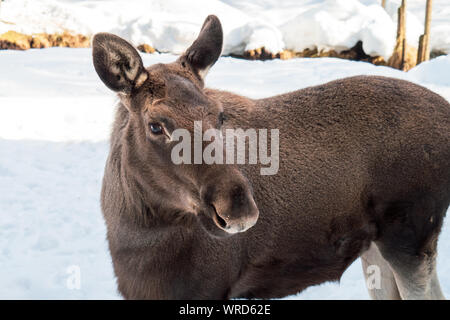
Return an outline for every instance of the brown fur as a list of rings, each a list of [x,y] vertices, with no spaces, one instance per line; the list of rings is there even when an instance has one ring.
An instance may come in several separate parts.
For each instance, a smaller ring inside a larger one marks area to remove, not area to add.
[[[111,138],[111,148],[105,171],[102,193],[102,207],[108,230],[108,239],[120,293],[127,299],[217,299],[237,297],[258,298],[282,297],[326,281],[338,280],[346,268],[375,242],[386,259],[393,265],[415,265],[416,259],[434,261],[437,240],[450,197],[450,105],[440,96],[424,88],[406,81],[382,77],[361,76],[348,78],[264,99],[254,100],[223,91],[204,89],[200,71],[214,63],[216,58],[196,66],[188,56],[199,46],[190,49],[176,63],[155,65],[143,71],[149,78],[138,88],[133,88],[133,79],[129,80],[131,91],[123,88]],[[277,175],[260,176],[259,165],[222,166],[190,165],[174,166],[164,146],[148,138],[148,123],[157,115],[172,119],[174,126],[192,131],[192,122],[199,119],[215,128],[221,112],[226,116],[223,128],[275,128],[280,130],[280,167]],[[211,194],[228,202],[228,186],[239,184],[247,202],[231,218],[246,219],[257,214],[250,201],[254,199],[259,210],[259,218],[255,226],[246,231],[226,237],[211,235],[217,227],[202,210],[202,190],[211,184],[222,190]],[[212,52],[207,39],[201,34],[197,42],[203,45],[202,50]],[[194,204],[191,211],[183,200],[183,194],[189,194]]]

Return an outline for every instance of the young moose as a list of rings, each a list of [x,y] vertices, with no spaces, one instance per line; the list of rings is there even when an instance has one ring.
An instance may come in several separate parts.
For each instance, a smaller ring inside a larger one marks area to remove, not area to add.
[[[204,23],[198,38],[176,62],[145,68],[137,51],[123,39],[107,33],[97,34],[93,41],[93,58],[96,71],[106,86],[118,93],[120,100],[111,138],[111,148],[105,171],[101,198],[110,250],[120,293],[127,299],[217,299],[238,297],[265,298],[281,297],[299,292],[311,285],[338,280],[346,268],[361,256],[365,275],[369,266],[376,265],[381,269],[381,285],[368,291],[376,299],[443,299],[436,271],[437,240],[450,199],[450,105],[440,96],[424,88],[406,81],[382,77],[357,76],[260,100],[249,99],[232,93],[204,88],[204,76],[220,56],[223,38],[221,25],[217,17],[209,16]],[[248,128],[279,129],[279,172],[274,175],[260,175],[260,165],[174,164],[171,160],[171,150],[176,143],[172,137],[173,130],[182,128],[194,133],[194,121],[202,121],[203,129]]]

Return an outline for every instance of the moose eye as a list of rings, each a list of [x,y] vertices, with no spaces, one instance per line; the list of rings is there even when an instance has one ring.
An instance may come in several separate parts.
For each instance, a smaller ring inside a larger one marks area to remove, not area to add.
[[[153,123],[151,124],[150,125],[150,129],[153,134],[158,135],[163,133],[163,129],[161,125],[157,123]]]
[[[219,115],[219,124],[221,127],[226,119],[226,117],[222,111]]]

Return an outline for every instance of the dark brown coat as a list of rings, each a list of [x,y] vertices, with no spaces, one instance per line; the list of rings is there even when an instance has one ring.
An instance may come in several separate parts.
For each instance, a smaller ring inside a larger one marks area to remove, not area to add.
[[[345,269],[374,243],[380,250],[394,272],[421,286],[431,272],[424,271],[423,264],[434,270],[437,238],[450,200],[450,104],[440,96],[422,87],[406,81],[383,77],[361,76],[348,78],[264,99],[253,100],[227,92],[203,88],[203,75],[219,56],[222,42],[220,24],[212,15],[206,21],[199,38],[177,62],[144,69],[125,41],[111,35],[101,34],[94,39],[94,62],[101,79],[121,97],[111,137],[111,150],[106,166],[102,192],[102,208],[108,229],[108,239],[120,293],[128,299],[217,299],[237,297],[258,298],[281,297],[299,292],[309,286],[339,279]],[[271,176],[260,175],[259,165],[197,167],[175,166],[161,143],[149,136],[148,125],[155,114],[162,114],[178,127],[192,129],[192,120],[202,120],[214,127],[217,117],[226,118],[222,128],[275,128],[280,130],[280,172]],[[211,186],[221,190],[210,191],[213,198],[222,197],[224,205],[216,213],[231,212],[231,219],[258,219],[255,225],[247,231],[225,236],[201,208],[207,197],[202,192]],[[239,199],[244,199],[235,214],[231,209],[237,200],[228,190],[240,185]],[[111,60],[119,55],[115,69],[110,67]],[[185,208],[190,200],[194,203],[191,211]],[[397,282],[403,298],[407,295]]]

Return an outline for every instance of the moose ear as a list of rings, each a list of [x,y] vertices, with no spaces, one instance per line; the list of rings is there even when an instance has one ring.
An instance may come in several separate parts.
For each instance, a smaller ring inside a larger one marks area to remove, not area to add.
[[[133,46],[123,39],[112,34],[106,33],[97,33],[93,39],[93,61],[96,72],[107,87],[116,92],[120,93],[129,94],[134,88],[138,88],[148,79],[148,74],[143,65],[142,59],[139,54]]]
[[[179,59],[181,63],[185,62],[190,65],[193,70],[203,79],[212,65],[216,62],[220,55],[222,50],[223,40],[223,33],[221,24],[217,16],[213,15],[209,15],[206,19],[201,29],[199,36],[194,42]]]

